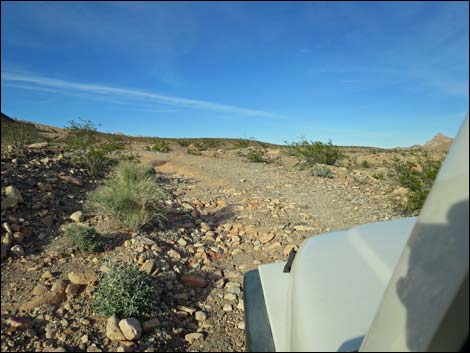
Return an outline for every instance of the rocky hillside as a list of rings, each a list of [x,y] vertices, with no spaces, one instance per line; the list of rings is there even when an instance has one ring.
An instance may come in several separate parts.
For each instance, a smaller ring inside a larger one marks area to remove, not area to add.
[[[428,141],[424,144],[423,148],[427,150],[443,150],[447,151],[450,147],[453,141],[453,139],[444,135],[440,133],[437,133],[432,139]]]

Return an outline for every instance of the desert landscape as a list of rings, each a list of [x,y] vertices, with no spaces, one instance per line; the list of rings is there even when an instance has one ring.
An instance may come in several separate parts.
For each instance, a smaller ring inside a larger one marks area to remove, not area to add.
[[[308,237],[365,223],[389,220],[417,214],[452,140],[439,133],[425,145],[388,149],[334,145],[330,143],[304,140],[285,145],[275,145],[247,139],[164,139],[99,133],[91,122],[79,121],[64,129],[16,120],[2,114],[1,183],[1,221],[2,225],[1,264],[1,351],[85,351],[90,352],[113,351],[241,351],[245,350],[243,291],[243,274],[260,264],[282,261]]]

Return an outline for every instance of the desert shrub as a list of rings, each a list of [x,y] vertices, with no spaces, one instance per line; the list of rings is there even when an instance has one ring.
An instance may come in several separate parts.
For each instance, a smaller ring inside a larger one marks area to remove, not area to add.
[[[153,169],[133,162],[125,161],[121,161],[116,167],[112,174],[108,177],[100,188],[89,195],[85,204],[86,208],[94,212],[104,214],[112,217],[117,221],[126,226],[132,229],[138,229],[143,225],[153,220],[161,220],[163,217],[163,209],[160,202],[164,199],[164,194],[157,185]]]
[[[311,175],[326,178],[333,178],[334,176],[330,168],[326,165],[322,164],[317,164],[319,165],[314,165],[311,169]]]
[[[238,148],[246,148],[250,146],[251,142],[250,140],[246,139],[238,139],[237,141],[236,139],[235,147]]]
[[[314,142],[303,139],[301,142],[293,142],[288,145],[288,154],[295,156],[300,160],[298,164],[302,167],[312,167],[317,164],[335,165],[337,161],[343,158],[343,155],[337,146],[333,145],[331,139],[327,144],[319,141]]]
[[[195,143],[193,143],[189,145],[186,151],[188,154],[195,155],[199,155],[203,154],[200,152],[205,149],[201,149],[201,146]]]
[[[367,160],[363,160],[361,163],[361,166],[364,168],[370,168],[370,165],[368,161]]]
[[[249,150],[246,156],[249,161],[256,163],[266,163],[268,162],[264,155],[264,151],[261,149],[257,148],[253,148]]]
[[[188,147],[190,144],[191,143],[190,140],[186,139],[178,139],[177,142],[181,147]]]
[[[1,127],[1,142],[14,144],[20,147],[25,145],[44,140],[40,135],[40,130],[32,124],[26,122],[22,122],[12,119],[5,122],[2,118]]]
[[[66,227],[64,231],[64,236],[70,240],[74,246],[83,252],[96,252],[103,251],[105,243],[104,239],[98,234],[95,228],[84,225],[77,224],[73,223]]]
[[[108,317],[114,314],[126,318],[130,317],[143,318],[150,317],[155,311],[158,301],[158,294],[155,285],[150,276],[133,265],[128,267],[113,265],[109,272],[102,276],[97,287],[92,304],[92,307],[97,314]]]
[[[103,172],[112,162],[108,155],[119,148],[117,144],[113,142],[102,142],[97,132],[95,124],[89,120],[79,119],[79,121],[70,121],[67,130],[67,135],[65,140],[68,149],[72,151],[72,160],[76,163],[81,165],[87,169],[92,175],[97,175]]]
[[[376,172],[378,173],[374,173],[373,176],[374,178],[379,180],[383,180],[385,176],[383,172]]]
[[[167,153],[171,151],[171,149],[169,145],[166,141],[159,139],[158,139],[154,141],[152,145],[147,148],[150,151],[155,151],[163,153]]]
[[[396,158],[394,160],[390,167],[389,176],[401,186],[408,189],[408,194],[405,202],[400,202],[396,205],[406,214],[413,214],[421,209],[430,191],[441,166],[443,160],[435,160],[426,156],[417,163],[414,163],[410,161],[403,161]]]

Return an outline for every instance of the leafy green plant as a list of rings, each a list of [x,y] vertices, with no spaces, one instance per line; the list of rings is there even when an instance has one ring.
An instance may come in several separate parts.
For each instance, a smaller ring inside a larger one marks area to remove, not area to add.
[[[304,139],[299,142],[293,142],[288,145],[288,154],[295,156],[299,159],[298,165],[302,167],[312,167],[317,164],[334,165],[338,161],[344,157],[338,147],[334,145],[331,140],[327,143],[323,143],[319,141],[314,142]]]
[[[370,165],[368,161],[367,160],[363,160],[361,163],[361,166],[364,168],[370,168]]]
[[[409,191],[405,202],[400,202],[396,205],[406,214],[411,214],[421,209],[430,191],[441,166],[443,160],[433,160],[426,155],[417,164],[410,161],[403,161],[396,158],[394,160],[390,167],[389,176],[401,186],[405,188]]]
[[[64,236],[69,239],[76,248],[83,252],[98,252],[103,251],[105,243],[104,239],[98,234],[95,228],[84,225],[74,223],[67,226],[64,231]]]
[[[311,175],[325,178],[332,178],[335,176],[334,175],[331,170],[327,165],[321,164],[320,164],[313,166],[311,169]]]
[[[156,183],[156,179],[152,168],[128,161],[122,161],[116,167],[112,174],[108,177],[100,188],[89,195],[84,206],[91,211],[107,215],[112,217],[117,221],[126,226],[132,229],[138,229],[143,225],[153,220],[160,220],[164,218],[161,202],[164,198],[164,194]]]
[[[122,266],[114,265],[100,280],[96,290],[92,304],[92,307],[98,315],[109,316],[115,314],[121,317],[130,318],[128,317],[145,318],[151,317],[155,310],[158,302],[158,293],[151,277],[146,273],[140,270],[135,266],[130,266],[126,267]]]

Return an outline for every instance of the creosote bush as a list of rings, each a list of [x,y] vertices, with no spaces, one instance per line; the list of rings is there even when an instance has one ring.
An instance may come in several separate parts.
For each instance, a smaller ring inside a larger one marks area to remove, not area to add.
[[[343,158],[343,155],[337,146],[333,145],[331,139],[327,144],[319,141],[314,142],[304,139],[299,142],[293,142],[289,144],[287,150],[289,154],[297,157],[299,161],[298,165],[305,168],[308,167],[312,167],[317,164],[335,165],[337,161]]]
[[[89,194],[85,206],[90,211],[110,216],[122,224],[134,230],[138,229],[145,224],[153,220],[160,220],[164,218],[163,213],[163,208],[161,202],[165,197],[164,193],[158,186],[156,182],[155,173],[152,168],[129,161],[122,161],[115,168],[109,177],[105,180],[103,185],[95,191]]]
[[[311,168],[311,175],[325,178],[332,178],[335,176],[334,175],[331,170],[327,165],[319,164],[317,165],[316,165]]]
[[[146,318],[151,317],[155,310],[158,302],[158,294],[155,285],[150,276],[133,265],[129,266],[123,266],[113,265],[109,272],[102,276],[97,287],[92,304],[92,307],[97,314],[108,317],[115,314],[123,318],[135,317],[138,318]]]
[[[105,243],[104,239],[98,234],[95,228],[84,225],[74,223],[67,226],[64,231],[64,236],[69,239],[76,248],[83,252],[96,252],[103,251]]]
[[[147,150],[151,151],[155,151],[163,153],[167,153],[171,151],[171,149],[169,145],[166,141],[160,139],[156,139],[152,145],[147,147]]]
[[[425,155],[424,158],[419,160],[417,164],[410,161],[403,161],[396,158],[395,159],[390,167],[389,176],[401,186],[409,190],[406,202],[401,202],[396,205],[406,214],[411,214],[415,213],[421,209],[430,191],[441,166],[443,160],[434,160]]]
[[[97,175],[102,173],[106,168],[112,164],[112,160],[109,158],[109,154],[121,148],[116,139],[112,139],[104,140],[100,138],[95,125],[92,121],[79,118],[79,121],[70,121],[67,130],[67,136],[65,140],[67,147],[72,153],[72,158],[76,163],[81,165],[87,169],[92,175]]]
[[[258,148],[254,148],[249,150],[246,156],[249,161],[256,163],[266,163],[268,162],[264,156],[264,151]]]

